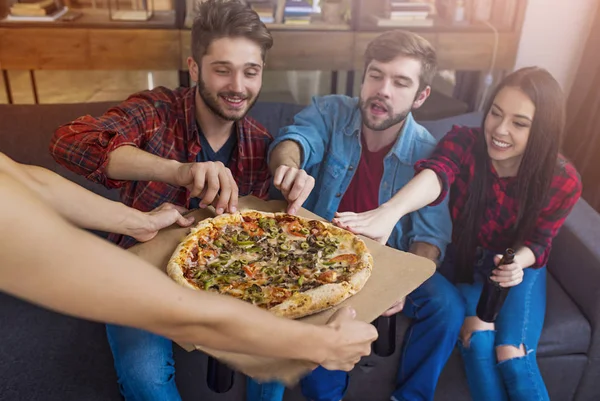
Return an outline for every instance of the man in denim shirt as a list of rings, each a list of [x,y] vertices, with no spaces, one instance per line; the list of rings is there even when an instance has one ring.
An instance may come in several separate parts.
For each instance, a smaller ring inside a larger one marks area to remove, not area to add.
[[[388,31],[369,44],[365,56],[365,71],[359,99],[336,95],[314,98],[311,105],[296,115],[293,125],[283,128],[270,148],[269,165],[274,174],[274,184],[288,201],[288,212],[293,213],[301,206],[335,223],[337,213],[360,212],[374,209],[384,204],[414,176],[413,166],[418,160],[429,157],[437,142],[426,129],[414,121],[410,110],[420,107],[430,94],[430,85],[436,70],[436,53],[427,41],[417,35],[402,31]],[[442,275],[437,273],[404,299],[400,299],[383,314],[388,316],[402,311],[414,321],[406,334],[398,373],[397,388],[391,398],[395,400],[432,400],[439,375],[454,347],[464,318],[464,308],[458,292]],[[427,207],[409,215],[397,222],[387,244],[392,247],[426,257],[439,263],[450,240],[451,224],[448,207],[445,203],[435,207]],[[341,401],[348,383],[347,372],[329,371],[319,367],[301,382],[303,393],[311,401]],[[273,383],[260,386],[249,382],[249,399],[276,400],[283,396],[283,387]]]

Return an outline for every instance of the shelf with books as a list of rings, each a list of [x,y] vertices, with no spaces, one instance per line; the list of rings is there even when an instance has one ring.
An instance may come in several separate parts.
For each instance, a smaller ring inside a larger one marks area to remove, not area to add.
[[[380,31],[392,29],[405,29],[421,32],[490,32],[494,31],[507,33],[512,32],[520,32],[525,12],[526,0],[362,0],[357,0],[355,20],[357,31]]]
[[[99,28],[122,29],[176,29],[175,10],[154,11],[153,17],[146,21],[118,21],[110,20],[108,9],[76,9],[82,14],[79,18],[72,20],[66,20],[60,19],[53,21],[33,21],[11,20],[0,20],[0,27],[26,27],[45,28],[49,27],[64,28]]]
[[[313,21],[312,23],[299,25],[280,23],[271,23],[265,24],[269,30],[301,31],[350,31],[352,27],[348,24],[333,24],[321,22],[317,22]]]

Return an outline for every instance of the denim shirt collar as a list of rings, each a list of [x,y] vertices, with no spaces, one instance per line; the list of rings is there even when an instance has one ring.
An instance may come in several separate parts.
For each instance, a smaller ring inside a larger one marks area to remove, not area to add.
[[[411,111],[407,116],[407,117],[396,142],[389,153],[392,154],[402,163],[407,165],[411,165],[417,162],[412,160],[411,155],[413,152],[414,141],[416,140],[416,134],[415,129],[418,129]],[[349,120],[344,132],[345,135],[350,136],[355,135],[358,140],[362,125],[362,118],[358,102],[358,98],[355,97],[356,105]]]

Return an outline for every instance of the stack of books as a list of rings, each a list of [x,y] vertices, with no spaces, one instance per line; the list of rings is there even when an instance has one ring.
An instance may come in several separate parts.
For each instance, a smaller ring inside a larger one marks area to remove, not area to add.
[[[434,12],[434,7],[431,1],[392,0],[386,0],[383,15],[372,15],[373,22],[378,26],[383,27],[428,27],[433,26],[433,20],[432,15]]]
[[[274,5],[271,0],[248,0],[247,2],[251,7],[259,16],[262,22],[266,24],[269,23],[274,23]]]
[[[284,24],[293,25],[305,25],[310,24],[313,11],[313,7],[305,0],[287,0],[285,4],[284,12],[283,14]]]
[[[31,21],[53,21],[59,18],[66,13],[67,9],[59,0],[21,0],[20,2],[13,4],[10,8],[10,12],[6,19],[8,20]]]

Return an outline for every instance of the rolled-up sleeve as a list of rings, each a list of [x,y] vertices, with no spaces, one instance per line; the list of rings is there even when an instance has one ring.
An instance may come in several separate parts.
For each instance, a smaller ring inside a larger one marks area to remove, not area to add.
[[[418,161],[414,167],[417,174],[426,169],[434,171],[441,181],[442,187],[442,191],[436,200],[429,205],[433,206],[438,205],[447,198],[451,186],[465,163],[465,159],[471,154],[477,138],[476,130],[466,127],[454,126],[450,132],[449,132],[441,139],[431,157]]]
[[[113,180],[106,177],[106,167],[108,163],[108,155],[116,149],[122,146],[128,146],[143,147],[148,137],[153,134],[161,123],[162,119],[152,100],[140,94],[131,97],[120,105],[110,109],[101,117],[84,116],[61,126],[55,131],[50,144],[50,153],[57,163],[93,181],[104,185],[109,188],[117,188],[122,186],[125,181]]]
[[[313,97],[311,104],[294,116],[293,124],[282,128],[276,136],[269,150],[269,156],[274,148],[281,142],[289,140],[296,142],[301,148],[302,154],[301,169],[307,169],[323,160],[325,150],[329,143],[331,135],[331,117],[328,113],[328,103],[324,98]]]
[[[434,206],[427,206],[416,211],[410,214],[412,224],[412,228],[408,233],[409,243],[409,247],[415,242],[422,242],[430,244],[437,247],[440,252],[439,261],[443,260],[444,258],[447,245],[451,242],[452,228],[452,222],[448,205],[448,199],[446,198],[438,204]]]

